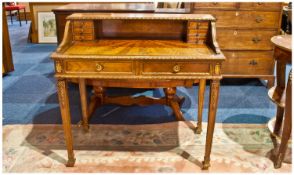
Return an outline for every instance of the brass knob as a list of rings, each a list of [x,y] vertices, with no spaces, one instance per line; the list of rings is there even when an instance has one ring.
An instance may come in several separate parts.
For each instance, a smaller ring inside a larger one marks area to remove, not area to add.
[[[96,66],[96,71],[100,72],[101,71],[103,70],[103,66],[101,64],[97,63]]]
[[[254,37],[253,39],[252,37],[252,41],[255,43],[257,43],[261,41],[262,40],[258,37]]]
[[[261,23],[263,20],[263,18],[261,16],[257,16],[255,20],[257,23]]]
[[[80,30],[80,34],[83,34],[84,30],[84,28],[81,28]]]
[[[254,60],[252,60],[248,63],[251,65],[254,65],[252,66],[259,64]]]
[[[213,5],[217,5],[219,3],[215,2],[212,2]]]
[[[173,72],[176,73],[180,72],[181,68],[180,65],[175,65],[173,68]]]

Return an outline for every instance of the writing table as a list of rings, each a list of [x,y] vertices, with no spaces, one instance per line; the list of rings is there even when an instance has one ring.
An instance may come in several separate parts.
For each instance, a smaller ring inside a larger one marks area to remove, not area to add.
[[[134,104],[145,105],[157,103],[170,106],[174,112],[177,120],[185,120],[180,110],[181,99],[176,94],[176,86],[190,87],[195,83],[199,83],[199,95],[197,133],[201,133],[201,127],[204,92],[206,80],[210,81],[209,109],[205,153],[203,164],[203,169],[207,169],[210,165],[210,157],[219,91],[219,82],[222,77],[221,72],[221,64],[225,58],[219,49],[215,35],[215,20],[213,16],[206,14],[138,14],[116,13],[76,13],[67,17],[63,41],[51,56],[55,63],[55,76],[57,80],[57,87],[68,155],[68,161],[67,166],[74,166],[75,159],[73,149],[73,145],[67,83],[70,78],[78,79],[80,90],[82,110],[82,124],[86,132],[89,126],[88,121],[94,109],[99,105],[112,103],[110,104],[130,105]],[[166,97],[161,98],[133,97],[107,97],[104,93],[106,87],[151,88],[164,88]],[[88,106],[85,84],[93,84],[94,93]]]

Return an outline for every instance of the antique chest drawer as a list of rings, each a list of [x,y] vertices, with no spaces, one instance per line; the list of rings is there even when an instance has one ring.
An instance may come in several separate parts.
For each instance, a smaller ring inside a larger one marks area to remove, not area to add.
[[[280,11],[281,7],[281,3],[279,2],[247,2],[245,3],[240,3],[239,7],[240,7],[241,10],[253,10],[270,11]]]
[[[144,75],[144,74],[149,75],[168,75],[173,74],[184,75],[191,74],[189,75],[198,74],[209,74],[210,72],[210,66],[207,64],[196,63],[186,62],[172,62],[164,61],[160,62],[152,61],[141,62],[141,74]]]
[[[274,65],[274,61],[272,58],[273,51],[225,51],[223,52],[226,57],[226,61],[223,63],[222,67],[222,71],[228,74],[234,75],[235,74],[244,74],[253,75],[258,74],[263,75],[267,75],[272,73]]]
[[[234,27],[241,28],[275,28],[279,26],[279,22],[280,12],[273,12],[253,11],[208,11],[210,12],[204,11],[199,10],[194,13],[201,14],[209,13],[211,14],[217,19],[216,26],[216,27],[221,28],[226,27],[230,28]]]
[[[278,34],[276,30],[243,30],[223,29],[219,29],[218,32],[217,36],[217,40],[219,44],[221,49],[226,50],[272,50],[272,45],[270,41],[271,36]]]
[[[202,3],[194,3],[194,9],[235,9],[237,7],[237,3],[233,2],[202,2],[204,3],[200,2]]]
[[[281,7],[280,2],[257,2],[246,2],[242,3],[230,2],[207,2],[205,3],[194,3],[194,9],[197,10],[201,9],[205,9],[210,10],[208,9],[225,10],[238,10],[236,9],[245,10],[251,10],[270,11],[280,11]]]
[[[134,67],[133,62],[129,61],[117,61],[113,62],[107,61],[67,61],[65,62],[66,68],[66,72],[69,73],[90,73],[109,74],[133,74],[134,70]]]

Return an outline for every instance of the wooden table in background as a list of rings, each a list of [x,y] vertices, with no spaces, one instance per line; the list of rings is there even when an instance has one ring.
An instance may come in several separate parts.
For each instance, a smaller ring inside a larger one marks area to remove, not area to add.
[[[280,36],[275,36],[270,39],[275,46],[274,53],[274,57],[276,61],[276,66],[277,80],[276,85],[270,89],[268,93],[269,97],[277,106],[277,112],[276,117],[271,120],[268,125],[271,132],[274,138],[281,138],[281,143],[277,155],[274,155],[274,164],[275,168],[280,168],[284,159],[286,150],[288,142],[291,136],[292,124],[292,113],[291,115],[292,109],[291,101],[292,87],[292,73],[291,75],[292,70],[290,71],[288,80],[286,88],[285,78],[286,64],[291,64],[292,60],[292,35],[278,35]],[[277,145],[275,141],[274,139],[274,144]],[[280,129],[283,125],[282,130]]]

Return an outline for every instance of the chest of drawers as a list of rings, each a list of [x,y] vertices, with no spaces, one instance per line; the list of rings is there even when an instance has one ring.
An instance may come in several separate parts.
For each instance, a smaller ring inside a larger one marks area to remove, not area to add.
[[[282,9],[282,3],[278,2],[241,2],[209,2],[205,3],[194,3],[192,12],[197,14],[208,13],[213,15],[217,20],[216,24],[217,30],[217,40],[220,45],[220,47],[227,59],[223,64],[223,77],[242,78],[259,78],[268,80],[268,87],[273,86],[274,80],[274,70],[273,47],[270,42],[270,38],[278,34],[280,29]]]

